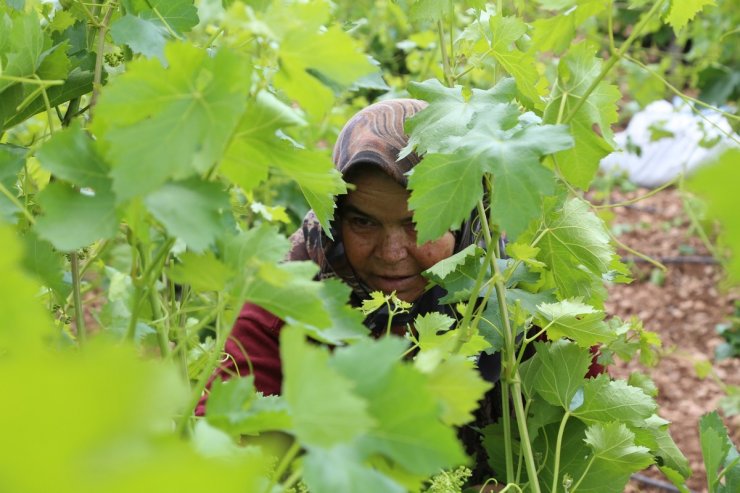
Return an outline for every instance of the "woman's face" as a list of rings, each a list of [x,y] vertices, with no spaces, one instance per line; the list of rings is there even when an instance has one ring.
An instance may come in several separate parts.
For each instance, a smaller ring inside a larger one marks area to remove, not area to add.
[[[453,254],[455,240],[453,234],[448,232],[439,239],[420,246],[416,245],[416,234],[412,220],[412,213],[408,211],[408,191],[381,170],[370,168],[361,171],[349,180],[355,187],[344,199],[341,211],[341,232],[347,259],[361,280],[372,290],[378,290],[388,294],[394,291],[401,300],[412,302],[419,298],[424,291],[427,280],[421,276],[421,272]]]

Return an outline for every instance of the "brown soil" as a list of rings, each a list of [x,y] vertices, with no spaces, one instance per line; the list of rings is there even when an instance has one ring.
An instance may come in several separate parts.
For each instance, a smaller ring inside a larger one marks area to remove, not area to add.
[[[645,328],[659,334],[663,342],[660,362],[653,368],[642,367],[637,361],[617,364],[609,370],[613,376],[625,378],[633,371],[640,371],[652,377],[659,391],[658,400],[661,416],[671,421],[671,433],[678,446],[689,459],[693,473],[686,485],[694,492],[706,492],[706,477],[699,444],[698,422],[701,415],[716,409],[723,394],[720,385],[711,378],[698,378],[695,363],[713,359],[715,347],[723,341],[715,331],[716,324],[723,322],[732,313],[734,301],[740,298],[737,291],[730,292],[722,286],[722,269],[711,261],[710,253],[697,236],[691,233],[690,223],[678,191],[669,188],[632,206],[615,208],[612,226],[620,241],[639,252],[669,261],[663,281],[654,266],[641,261],[634,263],[632,270],[635,281],[628,285],[616,285],[610,288],[607,313],[625,318],[637,315],[644,323]],[[740,385],[740,357],[714,363],[714,372],[725,384]],[[740,415],[723,419],[735,443],[740,442]],[[668,490],[633,480],[625,492],[659,492]],[[612,204],[645,194],[647,189],[625,194],[613,194]],[[641,473],[651,478],[668,482],[655,467]],[[634,259],[630,252],[621,249],[621,254]]]

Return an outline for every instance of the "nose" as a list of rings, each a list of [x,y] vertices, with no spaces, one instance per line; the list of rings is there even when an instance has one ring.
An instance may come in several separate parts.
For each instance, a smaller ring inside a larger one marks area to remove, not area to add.
[[[399,262],[408,257],[409,253],[409,239],[403,228],[391,228],[384,231],[382,240],[377,251],[377,255],[379,259],[387,263],[391,264]]]

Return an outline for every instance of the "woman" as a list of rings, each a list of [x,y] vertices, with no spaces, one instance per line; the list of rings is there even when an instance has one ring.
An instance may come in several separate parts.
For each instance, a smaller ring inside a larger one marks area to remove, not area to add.
[[[356,114],[343,128],[334,147],[333,162],[346,181],[354,186],[348,194],[339,198],[332,228],[333,241],[325,234],[313,212],[308,213],[301,228],[291,236],[292,248],[287,260],[313,260],[320,268],[318,279],[338,277],[352,288],[351,304],[358,307],[371,291],[394,292],[402,300],[414,304],[409,313],[394,316],[394,332],[403,333],[407,323],[418,315],[432,311],[446,312],[450,309],[437,302],[444,292],[438,287],[425,291],[427,280],[420,274],[439,261],[468,246],[474,238],[468,225],[457,232],[448,232],[439,239],[419,246],[408,206],[407,174],[420,160],[414,153],[400,160],[396,158],[408,140],[404,130],[404,121],[428,105],[422,100],[398,99],[374,103]],[[257,390],[267,395],[280,394],[282,375],[279,353],[279,334],[284,322],[258,306],[246,303],[224,348],[230,358],[215,372],[214,379],[253,373]],[[380,309],[364,321],[376,336],[386,328],[387,312]],[[205,395],[195,412],[204,414]]]

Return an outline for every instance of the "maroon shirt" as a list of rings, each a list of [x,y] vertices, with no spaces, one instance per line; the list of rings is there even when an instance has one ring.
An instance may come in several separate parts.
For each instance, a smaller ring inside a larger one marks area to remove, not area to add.
[[[251,303],[246,303],[243,307],[226,342],[224,350],[230,357],[218,367],[207,386],[209,390],[214,380],[219,379],[226,380],[234,376],[245,376],[250,374],[248,360],[251,364],[253,369],[256,389],[266,395],[280,395],[282,380],[282,373],[279,346],[279,335],[284,323],[281,319],[260,307]],[[205,415],[205,406],[208,394],[204,393],[195,411],[196,415],[201,416]]]

